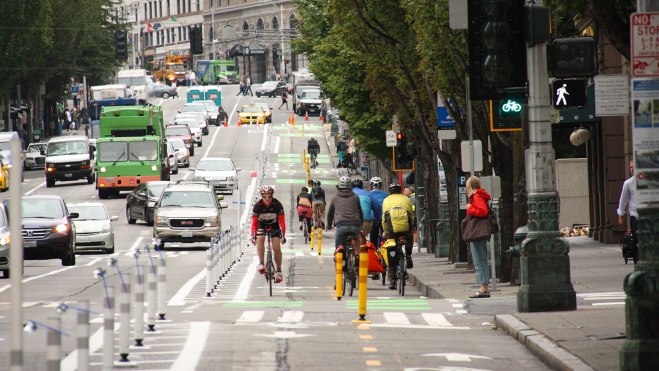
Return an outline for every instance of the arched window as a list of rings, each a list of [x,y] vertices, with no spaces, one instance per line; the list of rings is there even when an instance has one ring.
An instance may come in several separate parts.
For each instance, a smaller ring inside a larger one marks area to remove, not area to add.
[[[257,23],[256,27],[257,31],[264,30],[264,23],[262,19],[260,17],[257,22]]]
[[[272,22],[272,29],[274,30],[278,30],[279,28],[279,22],[277,18],[278,17],[273,17]]]
[[[289,28],[294,29],[298,28],[297,27],[298,22],[295,16],[295,14],[291,14],[289,20]]]
[[[243,35],[243,36],[247,36],[249,32],[249,26],[247,22],[245,20],[242,27]]]

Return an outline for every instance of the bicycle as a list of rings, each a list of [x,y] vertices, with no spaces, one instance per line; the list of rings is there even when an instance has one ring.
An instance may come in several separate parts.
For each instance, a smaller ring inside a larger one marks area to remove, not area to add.
[[[398,265],[396,273],[398,281],[398,290],[402,297],[405,293],[405,286],[407,277],[407,258],[405,250],[406,239],[403,235],[396,238],[396,252],[398,259]]]
[[[303,221],[302,220],[303,228],[303,234],[305,242],[303,243],[307,244],[309,242],[310,238],[310,232],[308,226],[309,225],[308,220],[310,220],[305,217]]]
[[[353,234],[349,233],[346,238],[346,243],[342,252],[343,256],[344,267],[343,272],[343,295],[345,295],[347,285],[350,285],[349,296],[353,296],[353,292],[357,285],[358,269],[357,255],[355,254],[354,243],[355,238]]]
[[[353,175],[357,174],[357,170],[355,162],[351,153],[346,153],[344,159],[342,166],[343,167],[347,170],[348,174]]]
[[[313,152],[311,152],[310,155],[310,166],[313,170],[314,169],[318,166],[317,159],[317,154]]]
[[[313,206],[312,216],[313,220],[313,225],[316,229],[323,228],[322,221],[321,208],[321,204],[319,203],[314,203]]]
[[[257,230],[257,235],[265,234],[266,240],[267,241],[266,246],[265,255],[266,253],[265,266],[265,272],[264,277],[268,283],[269,289],[269,294],[272,298],[272,290],[275,273],[275,268],[273,258],[273,250],[271,244],[271,240],[272,228],[266,228],[265,230],[261,229]]]

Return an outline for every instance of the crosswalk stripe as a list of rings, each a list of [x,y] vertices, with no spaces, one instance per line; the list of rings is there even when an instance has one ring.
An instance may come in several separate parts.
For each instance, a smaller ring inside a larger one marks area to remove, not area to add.
[[[304,312],[302,311],[284,311],[281,316],[277,319],[277,322],[294,323],[300,322],[304,316]]]
[[[241,316],[237,321],[238,322],[257,322],[261,321],[265,313],[265,311],[244,311]]]
[[[450,327],[453,325],[440,313],[422,313],[422,316],[426,322],[430,325],[435,326],[441,326]]]
[[[401,312],[383,312],[383,317],[384,315],[386,322],[392,324],[405,325],[409,325],[410,323],[409,319],[408,319],[407,315]]]

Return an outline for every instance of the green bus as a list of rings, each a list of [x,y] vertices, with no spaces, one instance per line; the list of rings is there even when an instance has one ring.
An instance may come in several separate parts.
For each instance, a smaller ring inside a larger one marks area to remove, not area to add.
[[[196,79],[200,84],[208,85],[209,84],[234,84],[240,82],[240,76],[237,64],[234,60],[198,60],[195,67]]]
[[[112,195],[118,195],[120,191],[131,190],[144,182],[159,180],[169,180],[169,173],[166,146],[164,138],[164,127],[163,112],[159,106],[113,106],[103,107],[100,117],[100,136],[96,142],[96,167],[97,171],[96,188],[100,199],[105,199]]]

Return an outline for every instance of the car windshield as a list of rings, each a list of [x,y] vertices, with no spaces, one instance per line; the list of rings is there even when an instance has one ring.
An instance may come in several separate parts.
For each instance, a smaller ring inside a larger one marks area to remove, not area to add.
[[[242,112],[249,113],[260,113],[264,110],[259,106],[245,106],[242,108]]]
[[[178,127],[169,127],[165,129],[165,132],[166,136],[190,136],[190,133],[188,128]]]
[[[275,88],[277,86],[277,82],[275,81],[267,81],[262,84],[263,89],[264,88]]]
[[[136,76],[134,77],[119,77],[118,79],[118,83],[120,84],[124,84],[127,86],[135,86],[146,85],[146,77],[144,76]]]
[[[89,150],[88,147],[87,142],[83,140],[75,141],[52,142],[48,144],[47,156],[59,156],[64,155],[83,154],[87,154]]]
[[[153,161],[158,159],[158,146],[156,141],[138,141],[134,142],[129,142],[129,160],[140,161]]]
[[[169,142],[175,150],[176,149],[186,148],[185,144],[183,141],[179,140],[175,141],[171,141]]]
[[[9,151],[10,149],[10,142],[0,142],[0,151]]]
[[[214,160],[211,159],[207,160],[202,160],[198,162],[196,169],[200,171],[230,171],[234,170],[234,166],[230,160]]]
[[[29,152],[41,152],[41,151],[46,149],[46,145],[44,144],[31,144],[27,147],[26,151]]]
[[[128,159],[127,142],[102,142],[98,144],[98,150],[99,162],[114,162],[125,161]]]
[[[21,200],[22,208],[22,218],[61,218],[65,216],[63,206],[60,200],[56,199],[28,198],[24,198]]]
[[[208,191],[189,191],[172,190],[168,191],[164,191],[160,200],[160,207],[166,207],[170,206],[179,207],[196,207],[207,208],[216,207],[214,198],[214,194]]]
[[[148,196],[151,197],[160,197],[167,184],[168,183],[161,183],[153,184],[147,183],[147,188]]]
[[[69,211],[79,213],[79,217],[75,219],[76,221],[85,220],[110,220],[105,207],[101,205],[69,205]]]
[[[185,105],[184,105],[181,111],[182,112],[204,112],[207,110],[206,109],[205,105],[201,104],[187,104]]]
[[[301,98],[312,99],[321,99],[321,92],[319,91],[305,91],[301,93]]]

